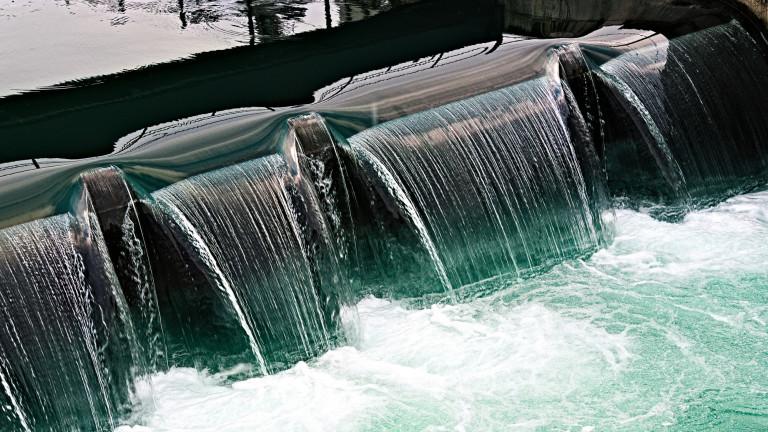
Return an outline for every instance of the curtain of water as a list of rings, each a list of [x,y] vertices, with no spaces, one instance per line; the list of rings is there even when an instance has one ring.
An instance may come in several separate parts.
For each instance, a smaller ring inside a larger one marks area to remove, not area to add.
[[[559,77],[554,56],[546,76],[382,124],[351,137],[348,148],[336,148],[321,118],[311,138],[330,143],[334,158],[317,151],[316,159],[291,153],[290,164],[276,155],[192,177],[154,193],[138,211],[122,177],[118,183],[89,182],[78,216],[57,216],[0,231],[0,429],[43,430],[79,429],[112,430],[136,377],[161,368],[159,360],[167,356],[162,324],[173,316],[175,345],[198,341],[186,325],[195,320],[217,340],[199,351],[245,339],[249,357],[264,375],[327,351],[339,336],[341,305],[348,298],[347,274],[337,260],[357,261],[357,273],[389,273],[386,283],[411,290],[394,294],[414,297],[442,290],[450,297],[477,294],[495,284],[476,284],[505,274],[523,278],[565,260],[593,252],[612,236],[603,173],[587,122],[579,111],[577,97]],[[637,129],[623,142],[611,142],[607,149],[610,179],[624,192],[621,181],[648,184],[627,174],[642,171],[665,182],[677,199],[707,196],[758,181],[768,168],[768,128],[761,110],[768,102],[768,64],[753,39],[737,24],[731,23],[622,55],[595,71]],[[129,206],[112,227],[103,227],[110,244],[120,244],[111,260],[88,193],[108,199],[115,196],[115,187],[126,188]],[[627,171],[617,153],[634,152],[653,166]],[[585,62],[578,49],[565,47],[558,54],[570,56],[576,71]],[[368,268],[355,256],[362,242],[379,251],[362,251],[378,269]],[[149,228],[159,239],[145,238],[140,220],[159,216]],[[418,274],[425,275],[416,290],[404,280]],[[216,339],[233,329],[237,337]],[[156,282],[149,261],[162,276]],[[162,256],[163,251],[175,251],[175,257]],[[588,121],[602,128],[601,118]]]
[[[112,268],[103,246],[97,225],[86,210],[82,221],[66,215],[40,220],[0,231],[0,312],[2,319],[0,330],[0,379],[6,400],[0,416],[0,430],[112,430],[123,411],[135,373],[143,371],[137,355],[136,339]]]
[[[738,23],[732,22],[628,53],[604,64],[598,72],[602,79],[619,99],[645,139],[646,148],[636,142],[616,143],[608,151],[609,180],[616,193],[634,193],[632,183],[640,183],[635,176],[629,179],[627,165],[642,164],[643,154],[652,155],[657,168],[643,168],[640,175],[651,177],[661,175],[676,200],[701,199],[707,196],[724,196],[749,187],[765,175],[768,168],[768,126],[764,119],[764,108],[768,103],[768,63],[758,45]],[[627,162],[635,157],[637,162]]]
[[[181,227],[184,242],[192,247],[209,270],[213,282],[231,302],[263,373],[315,355],[328,349],[336,335],[338,316],[338,306],[334,292],[344,282],[338,276],[338,267],[328,266],[318,250],[322,245],[315,239],[325,236],[323,218],[311,197],[311,188],[298,186],[280,157],[272,156],[191,178],[155,193],[156,205]]]
[[[146,253],[141,227],[135,215],[135,210],[132,206],[126,213],[122,225],[122,242],[125,247],[123,257],[128,263],[120,268],[128,273],[133,285],[138,288],[135,293],[134,304],[130,306],[134,316],[134,321],[139,329],[145,357],[149,362],[150,369],[157,370],[168,366],[167,361],[167,348],[165,342],[160,312],[152,272]]]
[[[152,271],[147,255],[144,235],[132,192],[122,172],[114,167],[85,172],[80,178],[94,211],[88,213],[98,224],[111,260],[138,335],[142,352],[142,359],[152,371],[167,368],[167,350]]]
[[[407,217],[433,258],[438,274],[444,272],[448,282],[444,286],[459,287],[510,272],[522,276],[562,260],[593,251],[603,242],[604,230],[600,223],[596,224],[578,159],[562,114],[562,87],[551,78],[540,78],[513,87],[469,99],[381,125],[351,137],[350,144],[358,162],[372,167]]]

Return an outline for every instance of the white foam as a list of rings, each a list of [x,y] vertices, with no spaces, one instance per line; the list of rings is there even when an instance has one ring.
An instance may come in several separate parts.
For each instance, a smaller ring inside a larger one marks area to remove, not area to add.
[[[541,430],[648,430],[699,421],[690,404],[710,397],[712,388],[726,389],[734,400],[758,413],[767,408],[754,401],[768,385],[768,379],[759,379],[761,343],[768,348],[768,306],[761,302],[760,285],[768,281],[768,192],[738,197],[712,209],[691,214],[680,224],[662,223],[637,212],[617,211],[617,238],[613,245],[586,261],[567,263],[538,278],[511,287],[505,293],[463,304],[414,309],[398,302],[366,297],[357,306],[355,346],[338,348],[309,363],[301,363],[283,373],[226,384],[221,378],[190,369],[174,369],[138,386],[136,417],[119,432],[224,431],[356,431],[417,430],[432,431]],[[718,399],[706,406],[718,410]]]
[[[595,254],[591,261],[599,265],[624,267],[627,271],[656,273],[660,272],[679,276],[693,272],[721,272],[733,268],[743,269],[748,268],[758,270],[765,267],[765,257],[768,252],[768,191],[735,197],[714,208],[688,214],[681,223],[675,224],[658,221],[647,215],[627,210],[617,211],[617,236],[612,246]]]
[[[155,376],[138,387],[139,426],[120,428],[119,432],[138,431],[354,430],[371,428],[375,424],[424,423],[461,429],[476,422],[477,409],[490,404],[504,411],[523,412],[531,402],[555,400],[568,392],[577,392],[601,382],[604,376],[617,373],[629,358],[629,339],[621,335],[612,335],[588,323],[567,318],[539,304],[497,309],[483,301],[457,306],[436,306],[422,310],[408,310],[398,303],[367,297],[358,306],[363,335],[359,348],[345,347],[331,351],[311,364],[301,363],[287,371],[271,376],[246,380],[227,385],[209,375],[190,369],[176,369]],[[520,416],[523,421],[539,424],[533,416]]]

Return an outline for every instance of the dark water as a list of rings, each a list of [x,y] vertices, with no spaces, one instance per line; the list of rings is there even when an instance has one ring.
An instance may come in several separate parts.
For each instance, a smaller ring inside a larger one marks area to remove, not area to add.
[[[220,33],[200,26],[181,30],[173,23],[168,34],[158,34],[155,28],[127,30],[125,26],[103,26],[93,29],[86,25],[44,25],[72,31],[71,37],[60,36],[61,45],[48,43],[38,26],[23,21],[30,16],[26,9],[17,14],[8,14],[9,32],[0,43],[9,58],[18,58],[12,65],[23,70],[3,69],[4,81],[27,80],[42,77],[42,81],[23,85],[29,92],[0,97],[0,141],[14,144],[0,148],[0,161],[53,157],[83,158],[109,154],[121,137],[134,133],[139,136],[147,128],[191,117],[216,115],[221,112],[252,107],[288,107],[312,102],[315,91],[342,78],[478,42],[495,40],[501,32],[494,0],[486,0],[470,4],[457,0],[447,3],[430,0],[402,6],[355,23],[273,39],[252,45],[238,43],[224,36],[227,46],[217,45]],[[44,14],[50,9],[67,17],[79,17],[78,12],[54,7],[40,8],[34,2],[30,10]],[[152,24],[156,18],[174,21],[173,15],[159,14],[139,22]],[[110,43],[117,36],[128,38],[105,47],[102,42]],[[308,7],[326,7],[324,3],[302,3]],[[82,134],[83,124],[88,124],[88,134]],[[70,60],[76,70],[67,72]]]

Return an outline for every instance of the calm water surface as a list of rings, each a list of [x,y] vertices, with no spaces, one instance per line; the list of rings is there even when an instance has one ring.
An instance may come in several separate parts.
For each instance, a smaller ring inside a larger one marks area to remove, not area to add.
[[[363,19],[398,5],[397,1],[375,0],[298,0],[290,1],[256,0],[241,1],[233,0],[112,0],[100,1],[74,0],[45,2],[37,0],[0,0],[0,80],[0,97],[82,78],[114,73],[147,65],[187,57],[199,52],[223,49],[241,45],[251,45],[313,30],[338,26],[346,22]]]

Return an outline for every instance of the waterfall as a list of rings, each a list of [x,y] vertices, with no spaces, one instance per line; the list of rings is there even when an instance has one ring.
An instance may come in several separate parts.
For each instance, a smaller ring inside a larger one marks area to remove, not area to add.
[[[764,180],[768,169],[768,126],[764,119],[763,108],[768,102],[768,63],[760,47],[736,21],[666,41],[655,43],[622,55],[604,64],[597,72],[621,108],[631,120],[631,125],[618,121],[608,122],[613,131],[613,141],[606,151],[610,185],[615,194],[686,205],[710,204],[740,191],[747,190]]]
[[[158,370],[167,365],[167,349],[165,343],[161,317],[152,274],[146,254],[141,227],[136,219],[132,217],[135,213],[135,208],[131,207],[131,212],[126,212],[122,225],[123,243],[126,247],[122,256],[129,262],[123,268],[130,272],[129,276],[134,286],[139,287],[136,291],[135,305],[131,308],[135,313],[134,321],[142,330],[141,339],[145,347],[145,356],[150,363],[150,370]]]
[[[563,115],[563,90],[558,81],[548,76],[383,124],[352,137],[349,142],[355,160],[383,184],[382,193],[389,195],[430,255],[440,279],[447,279],[442,288],[461,287],[510,272],[519,277],[538,271],[554,263],[591,252],[604,243],[611,229],[593,215],[606,203],[593,204],[589,197],[578,158]]]
[[[135,197],[122,172],[115,167],[91,170],[81,175],[81,181],[93,208],[89,212],[90,217],[95,217],[105,240],[104,242],[130,312],[140,343],[142,361],[146,362],[150,370],[158,370],[168,367],[167,350],[152,271],[145,248],[144,235],[135,203]]]
[[[215,282],[218,288],[225,294],[226,298],[230,303],[243,330],[248,340],[252,352],[259,365],[260,370],[263,374],[267,374],[266,363],[262,354],[251,324],[242,309],[239,299],[227,277],[222,270],[221,267],[203,239],[194,226],[184,214],[174,205],[169,203],[164,205],[164,208],[169,214],[178,224],[183,232],[188,238],[192,246],[199,254],[201,259],[210,269],[213,273],[216,280]]]
[[[768,103],[768,64],[759,44],[736,22],[731,22],[670,40],[658,35],[637,41],[639,48],[600,45],[602,64],[577,42],[559,41],[550,46],[542,73],[524,81],[505,81],[469,98],[431,93],[439,102],[426,97],[400,117],[361,131],[340,119],[345,115],[368,117],[377,107],[338,108],[335,129],[320,114],[280,107],[266,124],[250,119],[237,126],[238,139],[273,148],[284,142],[283,153],[242,161],[263,151],[230,153],[228,125],[217,125],[213,133],[196,136],[197,143],[184,160],[198,167],[198,160],[226,153],[238,163],[210,171],[178,169],[163,156],[147,161],[129,160],[126,154],[70,165],[65,174],[47,175],[45,164],[31,172],[51,180],[73,179],[74,187],[50,207],[65,213],[0,230],[0,430],[113,430],[127,415],[136,380],[175,367],[193,367],[215,374],[245,362],[253,367],[242,375],[273,375],[355,338],[353,324],[341,320],[364,295],[409,299],[414,304],[457,303],[541,273],[564,261],[585,257],[612,241],[614,197],[638,207],[651,206],[654,216],[674,220],[692,207],[706,205],[765,182],[768,175],[768,127],[763,109]],[[418,72],[410,71],[391,82],[377,81],[359,85],[374,99],[376,84],[389,90]],[[440,54],[427,62],[433,74],[452,57]],[[499,46],[472,55],[481,65]],[[388,98],[388,113],[400,112],[397,98]],[[170,148],[181,148],[184,138],[180,133]],[[317,106],[333,111],[331,100]],[[423,81],[413,77],[409,90]]]
[[[98,225],[86,207],[79,219],[69,215],[56,216],[0,230],[0,310],[3,324],[0,328],[0,375],[5,403],[0,416],[0,430],[89,430],[108,431],[115,427],[118,417],[125,412],[128,394],[135,375],[143,370],[137,351],[137,342],[120,288],[105,250]]]
[[[290,175],[287,164],[278,156],[272,156],[194,177],[154,193],[157,208],[181,227],[179,242],[186,244],[199,257],[216,287],[223,293],[235,312],[263,374],[327,350],[337,336],[339,305],[337,300],[345,284],[333,259],[325,259],[323,248],[328,247],[327,228],[311,188],[296,184],[304,182]]]

